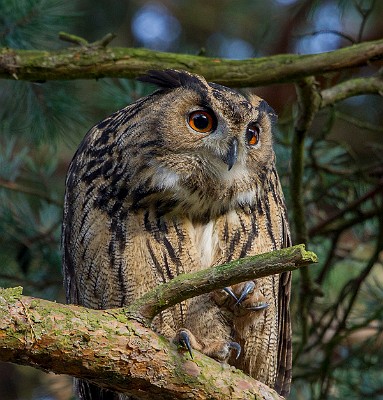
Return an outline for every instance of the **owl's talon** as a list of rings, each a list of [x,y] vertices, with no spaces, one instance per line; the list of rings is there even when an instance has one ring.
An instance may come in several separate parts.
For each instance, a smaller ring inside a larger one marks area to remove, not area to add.
[[[186,347],[192,359],[193,359],[192,350],[192,349],[189,336],[185,331],[180,331],[179,334],[179,341],[182,346]]]
[[[252,281],[247,281],[244,286],[241,294],[238,300],[237,301],[236,305],[240,305],[243,300],[253,291],[255,287],[255,283]]]
[[[226,287],[222,289],[229,295],[238,303],[238,301],[239,301],[237,297],[234,293],[230,287]]]
[[[236,355],[236,359],[238,359],[241,353],[241,346],[236,342],[228,342],[228,347],[231,349],[236,350],[237,354]]]
[[[266,309],[269,305],[268,303],[261,303],[257,305],[252,307],[246,307],[246,309],[253,311],[257,311]]]

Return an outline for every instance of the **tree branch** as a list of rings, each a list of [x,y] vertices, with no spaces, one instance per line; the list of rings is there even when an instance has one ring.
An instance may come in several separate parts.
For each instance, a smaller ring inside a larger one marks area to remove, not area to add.
[[[149,324],[154,317],[162,311],[189,298],[213,291],[215,289],[266,276],[296,269],[318,261],[315,254],[305,250],[305,245],[297,245],[292,247],[271,252],[248,257],[212,268],[205,269],[201,271],[190,274],[183,274],[176,277],[170,281],[157,287],[143,296],[138,300],[128,307],[127,312],[131,318],[138,318],[143,322]]]
[[[295,241],[306,244],[308,240],[307,228],[303,198],[303,179],[305,152],[305,141],[307,133],[318,110],[320,105],[321,99],[316,82],[314,77],[308,77],[296,83],[296,87],[298,102],[298,110],[294,124],[294,134],[293,138],[291,160],[293,173],[291,176],[291,181],[290,190],[292,202],[293,216],[293,230]],[[302,339],[301,348],[306,343],[308,335],[308,314],[312,296],[314,292],[309,270],[305,268],[300,269],[301,279],[301,288],[299,297],[300,301],[302,332]]]
[[[321,104],[321,108],[323,108],[350,97],[365,94],[378,94],[383,96],[383,76],[373,76],[375,77],[357,78],[353,79],[343,82],[332,87],[324,90],[321,92],[322,100]]]
[[[154,397],[158,400],[190,399],[191,394],[194,399],[216,399],[265,398],[261,393],[267,393],[270,399],[281,399],[275,392],[264,385],[229,367],[224,367],[215,361],[195,352],[193,362],[188,355],[180,356],[177,352],[176,346],[158,336],[154,332],[135,321],[127,319],[122,310],[101,311],[63,305],[40,299],[22,296],[13,289],[0,290],[0,360],[33,366],[43,370],[61,374],[67,374],[93,382],[102,387],[129,394],[146,400]]]
[[[0,360],[27,365],[61,374],[67,374],[93,382],[103,387],[133,395],[144,400],[154,398],[158,400],[179,399],[210,399],[214,400],[251,398],[262,399],[282,399],[275,391],[227,365],[223,365],[197,352],[192,361],[188,353],[178,354],[176,346],[133,319],[128,319],[127,314],[138,316],[141,311],[146,314],[146,319],[173,304],[174,290],[180,290],[183,294],[177,294],[177,301],[212,290],[210,279],[219,287],[240,281],[232,272],[237,271],[243,279],[255,278],[301,267],[317,260],[315,254],[304,251],[304,246],[300,246],[245,259],[230,264],[212,268],[205,274],[187,275],[185,279],[175,278],[176,284],[167,284],[155,289],[127,309],[93,310],[71,305],[64,305],[21,295],[21,288],[0,290]],[[193,285],[201,285],[203,289],[196,289]],[[154,304],[165,300],[166,305]],[[144,302],[149,303],[149,307],[144,307]]]
[[[227,86],[240,87],[251,87],[275,83],[290,82],[300,80],[304,77],[361,66],[383,58],[383,40],[366,42],[326,53],[311,55],[300,55],[286,54],[243,60],[233,60],[160,52],[143,49],[127,48],[111,48],[86,44],[57,51],[47,51],[25,50],[4,48],[0,50],[0,78],[36,81],[80,79],[94,79],[106,77],[135,78],[143,74],[150,69],[163,69],[167,68],[184,69],[203,75],[207,79]]]
[[[330,215],[327,219],[320,222],[315,226],[310,229],[309,234],[310,237],[321,234],[328,235],[329,231],[330,230],[326,230],[327,227],[334,228],[333,223],[340,219],[342,223],[348,222],[344,217],[345,214],[351,212],[357,212],[358,216],[364,216],[360,209],[360,206],[367,201],[379,194],[383,191],[383,179],[381,179],[376,186],[359,198],[355,200],[339,211],[333,215]]]

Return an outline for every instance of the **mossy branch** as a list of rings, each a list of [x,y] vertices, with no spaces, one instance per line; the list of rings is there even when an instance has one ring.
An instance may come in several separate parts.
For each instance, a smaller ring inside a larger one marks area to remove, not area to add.
[[[252,398],[263,399],[282,399],[277,393],[263,384],[228,366],[223,366],[214,360],[195,352],[193,361],[188,354],[179,354],[175,345],[164,339],[136,321],[127,319],[122,310],[98,311],[75,306],[69,306],[21,295],[21,291],[14,289],[0,290],[0,360],[31,366],[59,374],[67,374],[93,382],[102,387],[129,394],[137,398],[145,399],[156,398],[157,400],[194,399],[200,400],[209,398],[215,400]]]
[[[60,374],[67,374],[93,382],[100,386],[145,399],[154,398],[158,400],[181,399],[210,399],[214,400],[233,399],[282,399],[276,392],[233,368],[219,363],[197,352],[192,361],[186,352],[180,354],[175,345],[158,335],[142,324],[129,317],[145,313],[145,320],[178,301],[206,292],[218,287],[249,279],[294,269],[316,261],[316,254],[305,251],[304,246],[296,246],[291,248],[245,259],[209,269],[205,272],[176,278],[174,286],[170,283],[155,289],[128,308],[128,316],[125,309],[93,310],[71,305],[64,305],[40,299],[23,296],[21,288],[0,289],[0,360],[27,365]]]
[[[350,97],[367,94],[377,94],[383,96],[383,74],[377,76],[361,78],[357,78],[346,81],[324,90],[321,93],[322,100],[321,103],[321,108],[331,105],[335,104],[335,103]]]
[[[127,312],[131,318],[138,318],[143,322],[150,324],[151,320],[160,312],[185,300],[211,291],[215,289],[266,276],[296,269],[318,261],[315,254],[305,250],[305,245],[296,245],[296,246],[254,256],[248,257],[215,267],[189,274],[183,274],[164,284],[158,286],[153,290],[143,296],[127,308]]]
[[[326,53],[311,55],[300,55],[286,54],[242,60],[232,60],[161,52],[144,49],[106,47],[111,35],[107,39],[99,41],[102,45],[96,46],[72,35],[64,34],[65,38],[81,45],[77,47],[72,47],[57,51],[47,51],[25,50],[4,48],[0,50],[0,78],[33,81],[85,79],[94,79],[106,77],[135,78],[143,74],[150,69],[163,69],[167,68],[184,69],[202,75],[209,80],[228,86],[237,87],[251,87],[276,83],[291,82],[300,80],[304,77],[366,65],[374,61],[383,59],[383,40],[366,42]]]

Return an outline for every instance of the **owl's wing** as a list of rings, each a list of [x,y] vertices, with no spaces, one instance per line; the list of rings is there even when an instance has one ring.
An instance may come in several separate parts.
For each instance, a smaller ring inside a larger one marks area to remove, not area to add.
[[[278,359],[278,368],[275,386],[275,390],[283,396],[287,396],[290,391],[290,386],[292,374],[292,334],[291,329],[290,306],[291,278],[291,271],[280,274],[279,290],[278,314],[279,318],[278,324],[279,328]],[[290,247],[292,244],[287,219],[282,218],[283,240],[282,247]]]
[[[105,390],[95,385],[84,380],[74,379],[74,388],[79,399],[82,400],[119,400],[123,398],[117,392],[112,392],[108,390]],[[130,400],[127,396],[124,400]]]
[[[62,234],[63,268],[67,299],[69,303],[79,304],[91,308],[100,309],[120,307],[127,303],[127,292],[133,288],[139,288],[139,284],[133,281],[128,281],[128,268],[133,270],[139,262],[138,257],[128,262],[124,254],[129,252],[127,242],[134,247],[137,243],[133,243],[135,226],[142,226],[135,213],[130,210],[136,198],[143,198],[146,194],[146,182],[132,177],[139,175],[135,172],[139,169],[145,172],[148,168],[141,168],[143,160],[149,158],[148,153],[152,152],[156,142],[148,140],[145,130],[145,118],[143,110],[154,101],[155,95],[150,95],[135,102],[111,115],[92,128],[84,138],[71,163],[67,175]],[[151,274],[149,265],[141,275]]]
[[[124,258],[125,244],[133,235],[124,224],[128,218],[125,203],[129,193],[123,183],[131,181],[129,175],[137,163],[132,154],[140,144],[139,140],[127,146],[120,145],[123,140],[127,141],[137,130],[133,129],[139,117],[135,116],[149,97],[146,97],[102,121],[88,132],[72,160],[67,176],[62,233],[63,271],[67,302],[97,309],[119,307],[126,304],[129,290],[140,289],[140,285],[128,282],[127,263]],[[118,394],[101,388],[84,380],[75,380],[75,392],[80,400],[108,400],[129,399]],[[136,262],[140,264],[140,269],[135,268],[133,261],[129,266],[132,270],[142,271],[141,276],[146,278],[150,276],[150,267],[142,268],[149,263],[139,261],[140,252],[134,242],[130,240],[135,251],[127,251]],[[130,224],[144,225],[131,214],[129,218]],[[146,145],[145,150],[151,150]],[[138,134],[138,138],[145,138]]]

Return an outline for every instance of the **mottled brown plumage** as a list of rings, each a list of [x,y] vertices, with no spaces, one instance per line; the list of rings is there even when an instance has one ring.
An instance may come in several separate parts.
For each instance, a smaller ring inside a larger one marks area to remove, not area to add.
[[[63,265],[68,302],[101,309],[127,305],[155,286],[182,273],[195,271],[242,257],[290,246],[289,232],[283,196],[275,167],[271,133],[274,113],[265,101],[255,96],[245,97],[230,89],[205,81],[202,77],[181,71],[152,71],[141,80],[158,84],[161,89],[115,113],[98,124],[88,132],[73,159],[67,176],[63,231]],[[185,333],[194,348],[219,360],[225,360],[286,395],[289,390],[291,374],[291,339],[289,309],[290,273],[257,279],[247,296],[238,305],[234,299],[240,297],[247,283],[231,287],[233,297],[223,290],[197,297],[165,311],[153,320],[153,328],[169,338],[182,339]],[[82,399],[118,399],[116,395],[80,381],[77,391]],[[242,347],[241,355],[236,359],[236,342]]]

